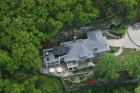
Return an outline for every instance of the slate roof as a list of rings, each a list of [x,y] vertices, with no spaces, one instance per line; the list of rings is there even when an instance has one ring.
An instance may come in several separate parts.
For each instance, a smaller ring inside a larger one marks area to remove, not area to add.
[[[53,51],[55,55],[62,55],[68,53],[70,48],[68,47],[63,46],[65,45],[58,45],[60,46],[55,46],[53,47]]]
[[[96,30],[88,32],[87,33],[87,37],[91,40],[98,41],[103,37],[102,34],[101,30]]]
[[[107,42],[107,40],[105,36],[102,36],[101,30],[97,30],[93,31],[87,32],[87,37],[89,38],[85,39],[79,39],[74,42],[75,41],[64,42],[59,45],[65,45],[63,46],[68,47],[70,48],[69,52],[68,52],[66,57],[64,59],[65,62],[71,61],[82,60],[84,58],[90,58],[94,57],[94,53],[98,53],[110,50],[109,46]],[[97,51],[94,51],[95,48],[97,48]]]

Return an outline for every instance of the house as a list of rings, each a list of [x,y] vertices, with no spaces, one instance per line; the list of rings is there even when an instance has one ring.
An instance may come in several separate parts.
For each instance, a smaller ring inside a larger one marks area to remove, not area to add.
[[[66,62],[67,67],[69,71],[73,71],[77,69],[79,64],[82,63],[86,62],[90,62],[94,59],[93,58],[101,54],[106,51],[110,50],[109,46],[107,42],[106,36],[102,36],[102,34],[101,30],[93,30],[95,31],[86,32],[87,36],[87,39],[76,39],[76,37],[75,36],[73,41],[63,42],[62,44],[61,42],[59,46],[55,46],[52,48],[43,50],[44,62],[44,66],[46,66],[46,68],[53,66],[56,66],[61,64],[61,62]]]

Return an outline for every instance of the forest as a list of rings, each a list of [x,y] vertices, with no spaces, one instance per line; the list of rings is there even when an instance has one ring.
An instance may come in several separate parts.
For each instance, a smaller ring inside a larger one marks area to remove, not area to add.
[[[39,67],[41,66],[40,51],[42,48],[42,43],[52,39],[63,27],[69,26],[71,27],[75,25],[78,26],[84,26],[91,23],[91,21],[96,20],[110,16],[119,13],[131,20],[136,16],[137,10],[138,5],[139,5],[137,0],[0,0],[0,93],[53,93],[53,87],[48,87],[55,85],[56,90],[55,93],[65,93],[62,87],[58,88],[62,83],[57,79],[57,84],[53,84],[56,82],[47,82],[54,79],[49,77],[46,79],[38,73]],[[39,86],[40,83],[43,86]],[[44,91],[45,88],[48,91]],[[45,82],[48,84],[43,84]]]

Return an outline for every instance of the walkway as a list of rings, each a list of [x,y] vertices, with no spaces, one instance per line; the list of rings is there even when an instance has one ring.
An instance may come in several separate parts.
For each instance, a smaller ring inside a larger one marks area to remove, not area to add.
[[[114,53],[115,56],[119,56],[122,52],[123,51],[123,47],[120,47],[118,52]]]

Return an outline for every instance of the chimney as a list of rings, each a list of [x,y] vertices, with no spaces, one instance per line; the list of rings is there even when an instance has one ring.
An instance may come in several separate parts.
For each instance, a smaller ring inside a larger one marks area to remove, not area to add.
[[[76,42],[76,36],[73,37],[73,42]]]

